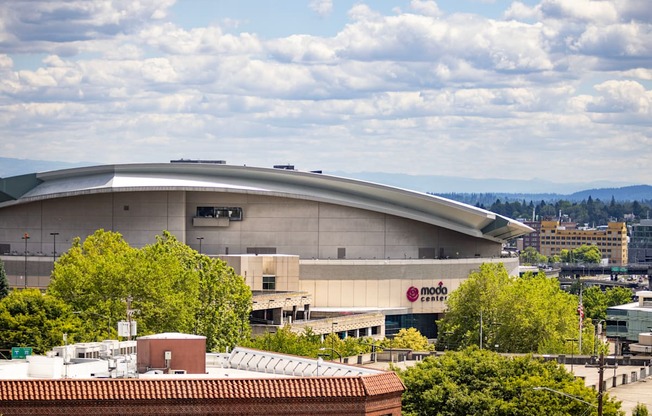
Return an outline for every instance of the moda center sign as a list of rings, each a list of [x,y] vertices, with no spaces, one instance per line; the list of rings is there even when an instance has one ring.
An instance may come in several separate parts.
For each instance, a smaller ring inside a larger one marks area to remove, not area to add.
[[[423,287],[419,288],[412,286],[407,290],[406,295],[407,299],[411,302],[415,302],[420,299],[421,302],[442,302],[447,299],[448,289],[443,283],[444,282],[440,281],[437,286],[431,287]]]

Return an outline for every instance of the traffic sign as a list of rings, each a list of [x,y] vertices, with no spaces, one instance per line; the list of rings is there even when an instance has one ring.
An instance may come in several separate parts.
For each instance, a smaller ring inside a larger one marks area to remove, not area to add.
[[[25,359],[26,357],[27,356],[32,355],[32,347],[12,347],[11,352],[12,350],[12,359]]]

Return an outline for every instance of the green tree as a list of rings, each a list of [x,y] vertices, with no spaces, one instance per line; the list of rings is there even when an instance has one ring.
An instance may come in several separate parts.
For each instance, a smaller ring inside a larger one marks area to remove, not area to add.
[[[0,348],[7,349],[14,347],[32,347],[35,354],[42,354],[54,347],[63,344],[63,334],[67,334],[69,342],[74,342],[80,339],[81,323],[79,319],[72,311],[70,307],[60,300],[34,289],[27,289],[23,290],[15,290],[0,301]]]
[[[434,349],[434,346],[428,342],[428,339],[424,336],[415,328],[401,328],[393,339],[386,339],[381,342],[381,347],[385,349],[390,348],[401,348],[410,349],[416,351],[429,351]]]
[[[7,296],[9,293],[9,285],[6,274],[4,266],[4,262],[0,259],[0,300]]]
[[[632,411],[632,416],[648,416],[649,414],[647,407],[644,404],[638,403]]]
[[[579,263],[596,264],[600,263],[602,256],[600,251],[597,246],[589,245],[583,245],[579,247],[574,249],[562,249],[560,253],[561,261],[568,263]]]
[[[623,287],[612,287],[605,290],[606,302],[606,306],[609,307],[631,303],[633,294],[631,290],[627,288]]]
[[[591,286],[583,291],[583,304],[586,317],[590,318],[594,321],[606,319],[606,314],[607,308],[632,302],[632,293],[630,289],[622,287],[607,288],[604,292],[597,286]]]
[[[527,356],[513,357],[504,357],[492,352],[472,347],[459,352],[448,352],[438,357],[431,356],[414,366],[398,372],[407,388],[403,396],[403,414],[409,416],[453,416],[480,415],[521,416],[548,415],[567,416],[597,414],[595,409],[580,401],[555,393],[559,392],[575,397],[597,406],[597,393],[555,362],[547,362]],[[604,395],[603,415],[619,416],[625,414],[620,410],[620,403]]]
[[[302,333],[296,333],[292,331],[290,326],[287,325],[280,328],[275,332],[268,332],[262,335],[256,337],[243,344],[248,347],[262,350],[309,357],[317,357],[321,346],[320,336],[313,333],[311,329],[307,329]]]
[[[439,340],[445,345],[453,345],[461,347],[480,344],[480,334],[484,348],[497,348],[502,352],[525,353],[529,352],[550,353],[570,352],[572,346],[566,344],[565,339],[577,337],[578,320],[577,311],[578,301],[577,297],[562,291],[556,280],[547,278],[543,273],[535,274],[527,274],[522,278],[510,277],[502,264],[483,264],[477,272],[472,273],[466,281],[461,284],[459,288],[450,294],[447,304],[448,310],[443,319],[438,322]],[[587,325],[586,332],[591,331],[591,326]],[[589,342],[587,350],[592,346]]]
[[[583,290],[582,300],[585,316],[595,321],[601,320],[606,318],[607,302],[607,298],[604,292],[597,286],[592,286]]]
[[[251,302],[251,292],[242,278],[236,274],[220,260],[201,255],[166,232],[157,237],[156,243],[139,249],[131,248],[119,233],[98,230],[81,244],[80,238],[75,240],[70,250],[62,255],[56,263],[48,290],[49,294],[66,302],[83,319],[86,337],[90,340],[115,335],[112,329],[108,329],[107,320],[114,323],[126,319],[128,302],[138,324],[138,332],[143,335],[161,332],[184,332],[201,334],[207,336],[207,351],[222,350],[248,338],[249,334],[248,318]]]
[[[573,250],[573,257],[575,262],[578,263],[597,264],[601,262],[602,256],[600,250],[597,246],[591,245],[583,245]]]
[[[535,248],[530,246],[525,248],[520,255],[520,260],[522,264],[529,265],[535,265],[548,262],[548,258],[545,256],[540,254]]]
[[[339,356],[347,357],[370,352],[372,348],[373,341],[368,338],[360,338],[348,337],[343,340],[336,334],[328,334],[322,343],[320,335],[316,335],[310,327],[299,333],[293,332],[291,326],[287,325],[274,332],[270,332],[256,337],[243,344],[249,347],[264,350],[309,357],[315,357],[322,356],[337,360]]]

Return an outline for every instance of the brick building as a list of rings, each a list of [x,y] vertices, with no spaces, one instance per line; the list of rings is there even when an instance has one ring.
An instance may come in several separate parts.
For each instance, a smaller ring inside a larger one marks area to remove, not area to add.
[[[162,379],[140,380],[136,379],[38,380],[0,380],[0,413],[6,416],[44,414],[52,415],[91,414],[96,416],[122,414],[141,415],[263,415],[267,416],[284,415],[340,415],[401,416],[401,397],[404,387],[397,375],[391,371],[375,374],[347,377],[276,378],[270,379]]]

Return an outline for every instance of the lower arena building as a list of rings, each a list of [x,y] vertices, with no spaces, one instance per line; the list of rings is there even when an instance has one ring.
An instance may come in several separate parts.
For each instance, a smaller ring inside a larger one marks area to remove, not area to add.
[[[436,337],[435,321],[444,311],[446,297],[474,270],[486,262],[503,262],[511,274],[518,274],[518,258],[501,258],[503,242],[533,231],[521,223],[485,210],[431,195],[355,180],[299,171],[203,163],[170,163],[97,166],[23,175],[0,180],[0,250],[11,286],[46,288],[55,256],[67,250],[75,236],[86,237],[98,229],[120,232],[130,244],[137,247],[152,243],[163,230],[168,230],[179,239],[204,254],[223,257],[242,275],[255,293],[278,292],[303,293],[297,301],[295,296],[269,298],[281,312],[272,320],[278,323],[284,314],[296,318],[296,307],[303,305],[303,314],[363,312],[382,314],[389,334],[403,327],[416,327],[428,337]],[[344,335],[359,329],[338,328],[339,322],[331,322],[328,331],[336,329]],[[267,319],[267,308],[254,305],[254,310],[263,310]]]

